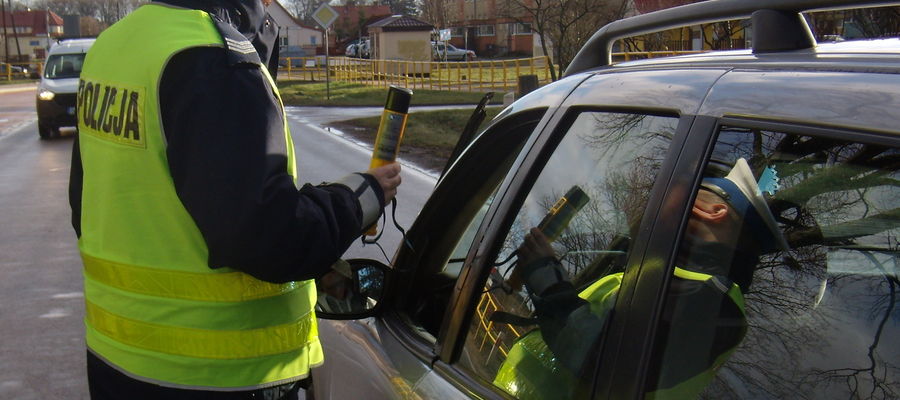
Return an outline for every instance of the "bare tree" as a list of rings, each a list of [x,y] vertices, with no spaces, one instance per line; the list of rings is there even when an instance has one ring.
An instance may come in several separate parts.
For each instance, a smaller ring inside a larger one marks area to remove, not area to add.
[[[608,23],[624,16],[628,2],[623,0],[506,0],[504,4],[498,6],[498,14],[505,18],[509,18],[520,23],[530,23],[533,31],[539,36],[543,54],[552,54],[555,62],[564,71],[577,52],[596,30]],[[553,80],[559,79],[555,66],[551,62],[550,73]],[[552,50],[548,48],[548,43],[552,43]]]
[[[280,0],[281,4],[296,18],[307,24],[316,25],[315,21],[312,19],[312,15],[321,4],[328,2],[325,0]]]
[[[390,6],[391,12],[395,14],[410,15],[417,15],[418,13],[417,3],[416,0],[381,0],[380,3]]]
[[[96,17],[96,1],[92,0],[39,0],[33,3],[35,7],[41,9],[48,9],[59,15],[74,15]]]
[[[101,29],[107,27],[120,19],[148,0],[38,0],[33,3],[34,7],[40,9],[48,9],[58,15],[75,15],[94,18],[99,22]]]
[[[452,2],[445,0],[420,0],[418,6],[421,17],[426,21],[441,29],[448,27],[453,15],[453,6]]]
[[[710,49],[715,50],[736,49],[745,47],[742,41],[735,41],[735,37],[744,38],[745,30],[745,24],[740,21],[723,21],[710,24],[701,25],[701,33],[704,42]]]
[[[837,35],[846,36],[861,35],[866,38],[874,38],[896,36],[900,31],[900,7],[883,7],[811,13],[808,18],[812,27],[817,40],[822,40],[829,36]]]

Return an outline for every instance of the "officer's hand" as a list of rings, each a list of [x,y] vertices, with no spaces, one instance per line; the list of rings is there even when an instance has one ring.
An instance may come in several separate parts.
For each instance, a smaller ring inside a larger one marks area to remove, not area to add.
[[[530,232],[526,235],[522,243],[518,249],[517,255],[519,264],[526,265],[542,258],[551,257],[556,257],[555,252],[549,240],[539,228],[531,228]]]
[[[383,191],[385,204],[390,203],[397,193],[397,188],[401,182],[400,172],[401,168],[399,163],[394,163],[383,166],[370,169],[367,173],[373,176],[379,183]]]
[[[517,263],[515,269],[513,270],[507,283],[515,290],[521,289],[523,283],[522,269],[531,264],[541,260],[555,257],[555,253],[549,240],[539,228],[532,228],[529,233],[525,236],[523,242],[517,250]]]

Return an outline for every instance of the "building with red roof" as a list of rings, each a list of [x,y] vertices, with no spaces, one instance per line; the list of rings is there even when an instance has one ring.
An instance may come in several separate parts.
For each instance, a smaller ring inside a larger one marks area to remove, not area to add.
[[[5,60],[24,62],[36,59],[42,59],[46,56],[46,52],[54,41],[63,35],[63,19],[52,11],[42,10],[30,10],[26,11],[3,12],[0,18],[0,32],[2,36],[0,40],[0,56]]]

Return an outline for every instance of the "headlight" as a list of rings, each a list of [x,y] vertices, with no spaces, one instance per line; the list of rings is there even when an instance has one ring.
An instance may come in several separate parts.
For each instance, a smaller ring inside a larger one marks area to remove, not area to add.
[[[39,92],[38,97],[41,100],[48,101],[52,100],[55,96],[55,94],[51,91],[47,90],[43,90]]]

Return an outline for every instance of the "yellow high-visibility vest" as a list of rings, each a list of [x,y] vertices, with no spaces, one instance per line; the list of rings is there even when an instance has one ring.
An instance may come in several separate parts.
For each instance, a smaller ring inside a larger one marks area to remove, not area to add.
[[[208,268],[208,249],[198,228],[178,198],[168,166],[157,93],[160,77],[169,59],[178,52],[195,47],[224,47],[224,40],[207,12],[148,3],[102,33],[86,56],[78,92],[79,140],[83,171],[80,250],[84,263],[86,340],[89,350],[122,372],[137,379],[170,387],[209,390],[250,390],[298,380],[308,375],[309,369],[323,362],[322,348],[318,340],[315,314],[316,290],[312,281],[271,284],[229,268]],[[284,122],[289,174],[296,177],[293,145]],[[276,96],[278,91],[264,66],[260,66]]]
[[[540,329],[535,329],[521,337],[514,343],[495,376],[493,383],[508,393],[519,399],[536,400],[554,398],[567,399],[575,397],[578,389],[579,380],[574,373],[564,366],[544,341]],[[578,296],[587,301],[592,313],[601,318],[606,318],[612,310],[623,279],[623,273],[614,273],[601,278],[582,291]],[[718,368],[724,363],[734,350],[733,348],[719,356],[710,368],[671,388],[657,390],[647,394],[646,399],[684,399],[695,398],[713,379]],[[714,278],[713,276],[676,267],[673,275],[681,279],[703,281]],[[724,291],[743,313],[744,303],[740,289],[735,283]],[[596,340],[596,338],[586,338],[583,340]]]

